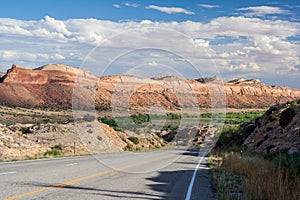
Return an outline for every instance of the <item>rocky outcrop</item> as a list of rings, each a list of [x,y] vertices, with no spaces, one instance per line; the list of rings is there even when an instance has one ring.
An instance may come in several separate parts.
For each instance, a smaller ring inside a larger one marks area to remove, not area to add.
[[[61,64],[51,64],[40,67],[33,70],[24,68],[20,66],[13,64],[11,69],[8,70],[6,74],[2,77],[1,81],[2,83],[25,84],[35,84],[39,85],[48,84],[57,84],[62,85],[73,86],[74,84],[79,78],[88,80],[92,82],[97,80],[90,72],[81,69],[68,66]]]
[[[145,112],[152,106],[160,106],[167,110],[177,110],[183,107],[211,107],[212,103],[219,104],[216,106],[224,106],[238,108],[249,108],[268,107],[277,103],[283,103],[300,97],[300,90],[286,87],[266,85],[257,80],[246,80],[240,79],[224,83],[216,77],[206,78],[191,80],[170,76],[166,76],[144,79],[131,76],[111,76],[96,78],[90,72],[77,68],[60,64],[51,64],[32,70],[15,65],[1,78],[0,89],[0,104],[4,105],[26,107],[30,108],[35,107],[62,109],[67,109],[72,108],[72,104],[79,108],[95,108],[99,110],[126,109],[124,110],[142,108]]]
[[[247,135],[247,137],[243,144],[253,151],[258,152],[272,152],[280,150],[286,150],[290,153],[300,152],[300,100],[296,101],[297,100],[284,104],[280,104],[273,106],[261,117],[248,123],[243,124],[240,133],[241,134]]]

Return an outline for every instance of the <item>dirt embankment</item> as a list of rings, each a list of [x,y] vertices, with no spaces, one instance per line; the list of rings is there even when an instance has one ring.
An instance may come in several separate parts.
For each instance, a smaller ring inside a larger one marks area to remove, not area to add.
[[[147,136],[133,134],[120,131],[116,131],[107,125],[95,121],[91,122],[87,122],[60,124],[54,124],[50,123],[42,124],[20,124],[8,125],[0,124],[0,159],[4,160],[21,159],[42,157],[47,154],[51,156],[53,149],[64,155],[74,155],[74,145],[76,146],[75,151],[76,155],[85,154],[96,154],[108,152],[121,152],[126,150],[137,151],[149,150],[164,147],[165,143],[163,139],[155,134],[151,134]]]

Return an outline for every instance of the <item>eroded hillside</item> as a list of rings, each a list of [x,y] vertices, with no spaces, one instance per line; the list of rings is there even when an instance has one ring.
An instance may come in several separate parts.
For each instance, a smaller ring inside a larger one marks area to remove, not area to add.
[[[0,104],[5,105],[32,108],[68,109],[72,108],[72,98],[77,107],[94,107],[98,110],[111,110],[115,107],[129,106],[135,108],[148,108],[155,105],[161,106],[168,110],[176,110],[186,106],[209,107],[213,104],[221,104],[217,106],[224,106],[236,108],[257,108],[268,107],[272,105],[300,98],[300,90],[281,86],[272,86],[266,85],[256,80],[237,80],[225,83],[218,79],[202,79],[192,80],[174,77],[149,78],[143,79],[131,76],[110,76],[97,78],[87,71],[61,64],[51,64],[32,70],[23,68],[14,64],[1,79],[0,88]],[[219,98],[221,101],[213,101]],[[126,101],[124,105],[124,97]]]

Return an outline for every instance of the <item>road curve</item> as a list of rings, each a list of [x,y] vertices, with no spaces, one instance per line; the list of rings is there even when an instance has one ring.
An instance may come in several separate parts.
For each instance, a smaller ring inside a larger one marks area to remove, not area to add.
[[[37,160],[14,162],[0,163],[0,199],[73,199],[77,200],[88,199],[103,199],[107,200],[114,199],[157,199],[188,200],[192,199],[203,200],[209,200],[214,199],[210,184],[206,162],[204,157],[207,153],[207,149],[169,149],[149,152],[136,153],[124,152],[126,153],[106,154],[100,155]]]

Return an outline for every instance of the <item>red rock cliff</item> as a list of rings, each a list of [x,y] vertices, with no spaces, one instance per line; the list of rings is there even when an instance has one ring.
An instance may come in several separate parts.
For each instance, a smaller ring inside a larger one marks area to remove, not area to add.
[[[226,101],[226,106],[241,108],[265,107],[295,99],[300,99],[300,90],[286,87],[276,86],[272,87],[264,84],[256,80],[237,80],[223,84],[222,81],[213,79],[206,83],[202,81],[191,80],[174,77],[167,77],[148,79],[143,79],[130,76],[112,76],[97,78],[93,76],[90,72],[68,66],[61,64],[50,64],[34,70],[24,68],[15,65],[2,77],[0,87],[0,104],[7,105],[27,107],[72,108],[72,98],[76,100],[80,105],[91,104],[100,110],[109,110],[112,106],[121,107],[129,105],[133,107],[147,107],[155,105],[159,105],[169,109],[179,109],[182,105],[189,106],[193,106],[208,107],[212,105],[212,101],[224,96]]]

